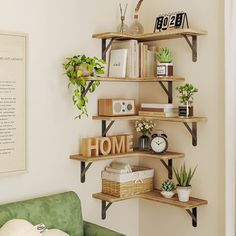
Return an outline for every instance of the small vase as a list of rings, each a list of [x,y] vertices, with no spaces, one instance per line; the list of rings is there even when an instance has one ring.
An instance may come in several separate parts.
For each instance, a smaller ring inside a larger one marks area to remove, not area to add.
[[[134,21],[131,25],[129,29],[129,33],[132,34],[142,34],[144,33],[144,29],[142,25],[139,21],[138,19],[138,15],[136,13],[134,16]]]
[[[186,104],[179,106],[179,116],[182,117],[192,117],[193,115],[193,107],[191,103],[187,102],[186,103]]]
[[[146,135],[143,134],[143,135],[139,137],[139,150],[144,151],[149,151],[150,149],[150,138]]]

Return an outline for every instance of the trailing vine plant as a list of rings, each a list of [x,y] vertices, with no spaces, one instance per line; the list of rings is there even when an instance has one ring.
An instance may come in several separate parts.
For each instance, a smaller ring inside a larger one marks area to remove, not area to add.
[[[68,89],[72,84],[74,87],[74,92],[72,98],[73,103],[77,108],[79,110],[79,114],[75,117],[75,119],[79,118],[80,120],[83,115],[89,116],[88,115],[87,105],[88,103],[88,98],[86,95],[86,89],[88,85],[86,79],[86,77],[91,76],[98,76],[104,74],[104,69],[105,61],[101,60],[96,57],[89,58],[84,55],[76,55],[78,56],[68,57],[65,59],[65,63],[63,65],[65,72],[65,73],[69,79]],[[89,88],[88,92],[93,93],[100,84],[100,81],[93,81],[92,85]]]

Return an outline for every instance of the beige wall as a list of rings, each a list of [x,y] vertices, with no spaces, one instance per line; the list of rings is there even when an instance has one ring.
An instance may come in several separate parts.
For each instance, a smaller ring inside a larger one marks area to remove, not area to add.
[[[209,36],[199,37],[198,44],[198,62],[194,64],[191,60],[191,54],[189,48],[184,40],[163,41],[157,45],[170,47],[174,52],[175,59],[174,62],[176,75],[184,76],[187,82],[194,84],[199,90],[195,100],[194,106],[196,115],[208,117],[208,123],[199,123],[198,130],[198,146],[194,148],[191,144],[191,140],[189,134],[182,124],[172,124],[158,123],[157,127],[165,130],[169,138],[170,150],[184,152],[186,155],[185,161],[187,165],[193,167],[198,164],[197,171],[192,183],[193,187],[192,195],[209,200],[208,206],[200,207],[198,211],[198,228],[192,228],[190,217],[183,210],[144,200],[140,200],[140,236],[155,235],[161,235],[170,236],[174,235],[183,236],[224,236],[224,70],[223,37],[224,33],[223,28],[223,1],[219,0],[198,1],[176,0],[162,1],[150,0],[145,2],[141,18],[144,23],[147,32],[152,31],[155,17],[161,13],[183,10],[187,11],[190,27],[208,30]],[[166,102],[165,95],[158,85],[152,86],[146,84],[140,87],[140,100],[144,102]],[[154,160],[144,161],[140,159],[142,163],[156,169],[155,183],[158,188],[162,180],[167,177],[165,170],[159,162]],[[175,161],[176,166],[183,161]],[[177,103],[176,95],[174,95],[174,102]]]
[[[100,224],[131,236],[138,236],[138,200],[133,200],[115,204],[109,209],[106,222],[101,220],[101,202],[92,198],[92,193],[101,191],[101,171],[108,162],[101,162],[93,164],[87,175],[87,180],[85,184],[80,184],[80,163],[69,159],[69,154],[75,154],[79,152],[79,138],[84,136],[96,136],[100,135],[101,126],[100,122],[92,121],[91,117],[81,120],[74,120],[76,113],[71,101],[72,91],[67,89],[68,80],[64,77],[62,68],[63,58],[81,53],[85,53],[90,56],[100,56],[100,41],[91,38],[93,32],[112,31],[118,23],[118,2],[114,0],[91,1],[77,0],[0,0],[0,31],[13,31],[29,33],[29,56],[27,86],[27,138],[28,174],[18,176],[0,177],[1,192],[0,197],[0,203],[23,199],[70,190],[76,191],[81,198],[84,218],[89,221]],[[101,97],[137,97],[138,93],[137,84],[107,83],[101,85],[94,95],[89,95],[90,104],[89,109],[90,115],[96,114],[96,108],[97,99]],[[117,122],[112,132],[117,133],[128,132],[129,124],[125,122]]]

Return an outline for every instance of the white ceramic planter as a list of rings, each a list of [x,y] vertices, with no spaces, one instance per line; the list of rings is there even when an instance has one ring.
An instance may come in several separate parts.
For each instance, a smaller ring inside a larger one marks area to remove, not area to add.
[[[175,194],[175,192],[171,191],[161,191],[162,196],[166,198],[172,198]]]
[[[189,197],[191,192],[192,187],[190,186],[187,187],[177,186],[177,190],[176,188],[178,195],[178,197],[179,201],[183,202],[187,202],[189,201]]]

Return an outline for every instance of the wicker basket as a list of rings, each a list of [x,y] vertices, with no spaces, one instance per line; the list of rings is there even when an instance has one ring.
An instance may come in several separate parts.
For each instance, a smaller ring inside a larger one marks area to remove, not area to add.
[[[103,193],[118,197],[126,197],[143,193],[149,192],[153,190],[153,180],[154,170],[152,169],[141,167],[136,167],[132,168],[133,172],[132,173],[122,174],[112,173],[104,171],[102,173],[102,191]]]

